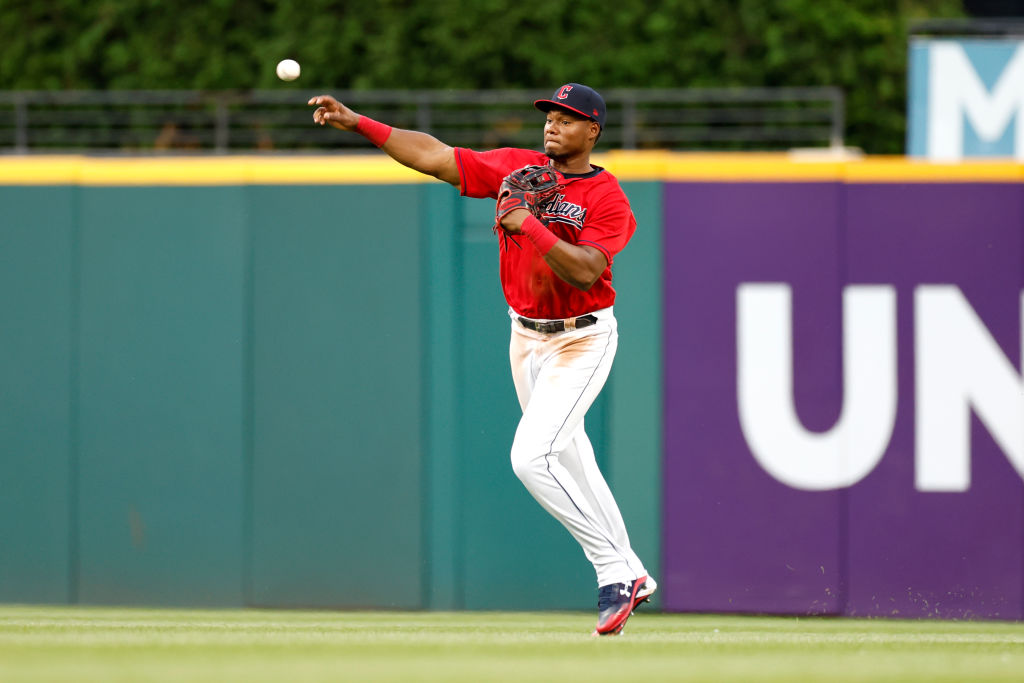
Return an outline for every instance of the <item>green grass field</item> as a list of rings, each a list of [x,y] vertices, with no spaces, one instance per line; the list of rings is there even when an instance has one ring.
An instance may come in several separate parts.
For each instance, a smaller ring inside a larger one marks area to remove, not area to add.
[[[901,681],[1024,681],[1024,623],[909,621],[636,614],[618,638],[590,638],[594,615],[569,613],[308,612],[271,610],[216,611],[0,606],[0,681],[488,681]]]

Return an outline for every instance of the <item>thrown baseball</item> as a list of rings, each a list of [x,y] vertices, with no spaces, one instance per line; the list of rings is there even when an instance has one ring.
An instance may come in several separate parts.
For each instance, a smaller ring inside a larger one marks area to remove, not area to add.
[[[284,59],[277,64],[276,71],[277,75],[281,80],[288,81],[292,81],[298,78],[300,74],[300,66],[295,60],[289,59]]]

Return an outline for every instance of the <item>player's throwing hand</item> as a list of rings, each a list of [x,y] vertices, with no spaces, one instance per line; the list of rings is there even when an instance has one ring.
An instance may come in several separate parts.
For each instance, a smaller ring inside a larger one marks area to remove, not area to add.
[[[319,95],[310,99],[308,104],[318,106],[313,115],[314,122],[321,125],[328,124],[338,129],[348,131],[355,131],[359,120],[359,115],[330,95]]]

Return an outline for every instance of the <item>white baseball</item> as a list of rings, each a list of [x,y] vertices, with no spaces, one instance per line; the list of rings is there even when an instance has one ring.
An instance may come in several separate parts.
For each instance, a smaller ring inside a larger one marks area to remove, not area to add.
[[[276,71],[277,75],[281,80],[288,81],[292,81],[298,78],[301,70],[299,64],[295,60],[289,59],[284,59],[277,64]]]

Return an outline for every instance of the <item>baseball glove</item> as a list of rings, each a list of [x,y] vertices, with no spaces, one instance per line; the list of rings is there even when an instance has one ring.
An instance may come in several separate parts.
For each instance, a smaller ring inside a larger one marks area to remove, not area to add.
[[[497,199],[494,232],[502,231],[501,221],[510,212],[517,209],[526,209],[539,218],[542,206],[563,188],[556,171],[549,166],[528,165],[511,173],[504,178],[500,186]]]

